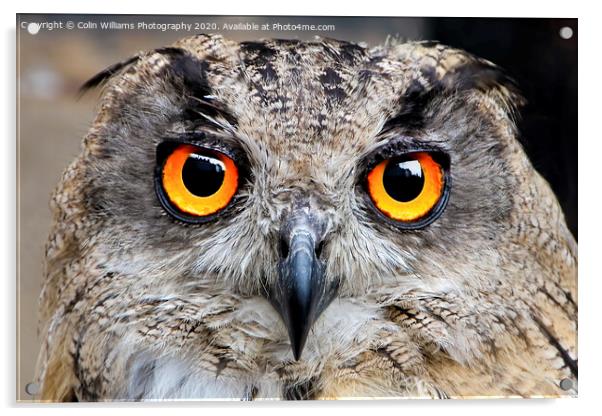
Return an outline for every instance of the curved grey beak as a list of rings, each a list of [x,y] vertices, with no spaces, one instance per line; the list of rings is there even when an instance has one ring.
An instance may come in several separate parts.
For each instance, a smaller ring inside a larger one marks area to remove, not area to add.
[[[281,253],[282,257],[278,265],[278,280],[271,289],[269,297],[274,307],[280,314],[287,328],[295,360],[299,360],[305,345],[309,331],[322,312],[330,303],[336,294],[338,288],[336,284],[326,285],[324,271],[324,264],[318,257],[317,251],[320,244],[322,226],[315,216],[311,216],[306,208],[293,212],[284,224],[281,231]]]

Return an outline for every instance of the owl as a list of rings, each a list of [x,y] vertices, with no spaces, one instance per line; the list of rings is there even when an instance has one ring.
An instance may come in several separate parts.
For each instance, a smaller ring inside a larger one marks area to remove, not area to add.
[[[83,88],[103,87],[97,113],[78,156],[66,170],[51,200],[54,220],[46,250],[45,281],[41,295],[41,349],[36,373],[43,401],[81,401],[185,399],[313,399],[419,397],[443,398],[560,396],[577,394],[577,248],[552,190],[532,166],[519,143],[515,121],[523,101],[515,83],[495,64],[436,42],[390,42],[374,47],[331,39],[233,42],[218,35],[200,35],[180,40],[171,46],[140,53],[97,74]]]

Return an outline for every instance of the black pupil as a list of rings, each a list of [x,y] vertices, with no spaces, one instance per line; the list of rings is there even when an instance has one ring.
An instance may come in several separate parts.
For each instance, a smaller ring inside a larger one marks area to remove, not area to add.
[[[424,185],[424,178],[422,169],[419,160],[407,159],[395,159],[390,161],[385,169],[383,176],[383,181],[384,187],[388,194],[394,199],[401,202],[408,202],[413,200],[418,197],[422,190]]]
[[[185,162],[182,172],[182,179],[187,189],[193,194],[200,197],[206,197],[215,194],[221,186],[224,180],[225,168],[224,164],[218,159],[210,156],[200,154],[192,153]]]

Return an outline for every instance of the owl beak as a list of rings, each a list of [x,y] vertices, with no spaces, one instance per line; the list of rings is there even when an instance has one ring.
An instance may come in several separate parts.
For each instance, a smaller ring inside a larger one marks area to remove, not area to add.
[[[299,360],[305,345],[309,331],[324,309],[330,304],[336,293],[337,285],[326,285],[324,273],[324,264],[318,257],[317,248],[319,244],[319,230],[315,219],[303,212],[294,214],[292,221],[286,223],[281,234],[282,258],[278,267],[278,278],[269,295],[270,300],[281,316],[287,328],[295,360]]]

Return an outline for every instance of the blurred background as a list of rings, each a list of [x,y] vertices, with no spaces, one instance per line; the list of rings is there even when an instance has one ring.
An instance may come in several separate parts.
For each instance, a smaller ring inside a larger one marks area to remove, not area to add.
[[[20,401],[30,399],[24,388],[32,380],[39,347],[37,309],[42,280],[43,251],[51,220],[49,197],[62,172],[80,150],[80,143],[92,120],[97,93],[92,92],[77,100],[77,89],[95,73],[138,52],[170,44],[180,38],[198,33],[218,33],[235,40],[250,40],[270,37],[308,39],[318,36],[329,37],[375,45],[384,42],[389,35],[411,40],[436,40],[486,58],[504,68],[518,83],[528,101],[520,122],[521,140],[534,166],[550,182],[563,208],[571,231],[577,236],[577,19],[433,18],[296,17],[284,16],[256,17],[234,16],[80,15],[42,15],[18,14],[17,19],[18,211],[19,219],[18,300],[17,390]],[[329,25],[328,30],[303,31],[287,30],[271,30],[276,24]],[[192,25],[191,30],[165,30],[160,26],[153,28],[152,23],[184,23]],[[258,30],[226,29],[223,24],[257,23]],[[114,27],[121,23],[133,24],[133,29],[101,29],[101,22]],[[148,23],[147,29],[138,29],[138,22]],[[268,24],[268,30],[262,30],[262,24]]]

